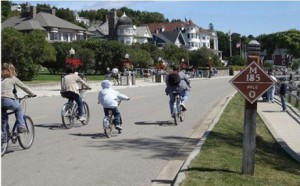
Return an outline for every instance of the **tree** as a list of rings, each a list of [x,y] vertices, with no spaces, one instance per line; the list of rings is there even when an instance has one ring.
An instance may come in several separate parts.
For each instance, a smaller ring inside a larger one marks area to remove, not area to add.
[[[246,62],[240,55],[235,55],[230,58],[229,59],[228,64],[235,66],[243,66],[247,63]]]
[[[22,80],[32,80],[33,78],[38,72],[40,66],[34,61],[32,56],[31,56],[29,51],[27,48],[27,42],[25,45],[25,39],[26,41],[24,34],[23,34],[15,29],[10,27],[11,28],[4,28],[2,32],[1,41],[2,46],[1,48],[2,54],[6,55],[2,55],[1,62],[12,63],[16,68],[18,73],[18,77]]]
[[[2,22],[6,20],[8,18],[11,11],[11,2],[9,1],[1,1],[1,20]]]
[[[190,59],[190,64],[197,68],[202,67],[208,67],[217,66],[221,66],[221,62],[219,58],[216,54],[213,53],[213,51],[205,47],[203,47],[199,49],[191,52]]]
[[[47,35],[46,32],[38,30],[35,30],[26,35],[25,33],[24,37],[26,45],[26,49],[28,53],[34,60],[36,64],[43,65],[44,62],[49,61],[55,61],[56,59],[56,52],[54,47],[48,42],[46,40]]]

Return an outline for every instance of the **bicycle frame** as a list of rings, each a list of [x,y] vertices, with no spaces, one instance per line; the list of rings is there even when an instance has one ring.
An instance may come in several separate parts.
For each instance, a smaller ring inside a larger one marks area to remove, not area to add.
[[[68,99],[68,102],[64,104],[61,110],[61,114],[63,125],[65,128],[69,129],[73,127],[75,120],[77,120],[79,119],[78,110],[78,106],[75,100],[67,98],[62,92],[62,96]],[[83,102],[83,108],[84,112],[86,115],[86,120],[80,122],[84,125],[87,125],[89,121],[89,108],[87,104],[84,100],[86,89],[80,89],[79,92],[81,98]]]
[[[182,96],[181,98],[180,93],[173,93],[175,96],[173,106],[173,112],[172,114],[174,118],[175,125],[177,125],[179,120],[182,122],[184,119],[184,112],[182,110],[181,106]]]

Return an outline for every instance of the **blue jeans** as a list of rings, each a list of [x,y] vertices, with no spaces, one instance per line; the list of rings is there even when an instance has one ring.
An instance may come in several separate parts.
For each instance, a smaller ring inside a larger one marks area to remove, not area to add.
[[[104,108],[105,117],[106,116],[110,115],[109,114],[109,110],[112,110],[112,113],[114,117],[113,123],[116,125],[122,124],[122,122],[121,113],[119,112],[117,107],[113,108]]]
[[[11,110],[15,112],[15,115],[16,119],[15,123],[17,127],[25,127],[24,114],[20,104],[18,100],[7,98],[2,98],[1,101],[2,107],[2,111],[5,110]],[[2,124],[6,125],[4,126],[2,126],[2,132],[6,127],[8,121],[8,116],[6,112],[2,112],[2,118],[1,116],[2,122]]]
[[[285,95],[280,95],[282,107],[283,110],[286,110],[286,104],[285,99]]]
[[[170,100],[169,98],[169,104],[171,115],[173,112],[173,105],[175,100],[175,96],[171,93],[169,95]],[[188,92],[186,89],[184,92],[183,90],[180,94],[180,95],[182,98],[182,103],[185,104],[186,104],[189,94],[188,96]]]
[[[67,98],[71,101],[75,101],[77,103],[78,107],[78,112],[79,116],[82,116],[83,114],[83,101],[80,95],[79,95],[74,92],[69,91],[65,92],[61,92],[62,96]]]

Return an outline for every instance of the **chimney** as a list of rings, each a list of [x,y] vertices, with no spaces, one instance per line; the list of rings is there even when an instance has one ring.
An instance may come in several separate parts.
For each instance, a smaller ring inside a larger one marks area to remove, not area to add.
[[[30,9],[30,18],[33,18],[31,19],[35,18],[36,14],[36,7],[35,6],[31,6]]]
[[[159,29],[158,27],[155,31],[156,34],[159,34]]]
[[[52,8],[51,10],[51,14],[54,16],[56,16],[56,9]]]

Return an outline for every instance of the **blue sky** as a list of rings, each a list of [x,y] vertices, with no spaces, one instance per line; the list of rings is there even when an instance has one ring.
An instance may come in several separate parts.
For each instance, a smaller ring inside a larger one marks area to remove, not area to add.
[[[160,1],[162,0],[150,1],[139,0],[133,1],[87,1],[82,0],[80,1],[30,1],[31,5],[36,5],[38,3],[54,5],[59,8],[69,8],[72,10],[80,10],[121,8],[121,7],[125,6],[133,10],[136,10],[161,13],[170,20],[175,19],[179,19],[184,20],[185,18],[190,19],[200,27],[207,28],[210,23],[213,23],[215,30],[225,32],[229,31],[239,33],[247,36],[250,34],[257,36],[261,34],[269,34],[284,31],[291,29],[296,29],[300,30],[300,1],[221,1]]]

